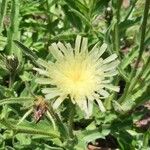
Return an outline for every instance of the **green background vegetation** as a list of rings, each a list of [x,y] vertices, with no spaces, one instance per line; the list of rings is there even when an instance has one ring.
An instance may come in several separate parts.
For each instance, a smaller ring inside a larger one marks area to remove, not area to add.
[[[0,150],[24,150],[28,149],[43,150],[56,150],[71,149],[81,150],[86,149],[88,143],[95,145],[95,140],[105,139],[107,144],[107,136],[113,136],[117,142],[117,148],[123,150],[148,150],[150,133],[147,126],[150,106],[150,39],[150,16],[148,12],[150,4],[150,0],[71,0],[0,0]],[[54,131],[54,124],[51,122],[49,113],[45,114],[40,122],[36,123],[33,116],[35,104],[36,96],[41,95],[41,86],[34,82],[38,76],[32,67],[40,65],[35,61],[39,58],[46,59],[53,59],[48,49],[51,43],[58,41],[74,43],[74,40],[77,34],[88,37],[89,43],[89,48],[98,42],[108,44],[107,54],[117,53],[121,63],[118,68],[119,74],[114,80],[114,85],[119,85],[121,89],[119,93],[111,93],[110,97],[102,101],[107,110],[104,114],[98,110],[95,103],[94,112],[90,119],[86,120],[78,108],[73,122],[71,126],[74,132],[75,136],[64,137],[68,131],[67,127],[69,115],[69,110],[68,106],[65,102],[57,113],[51,109],[56,127]],[[141,123],[145,121],[146,126]],[[112,147],[106,145],[103,147]]]

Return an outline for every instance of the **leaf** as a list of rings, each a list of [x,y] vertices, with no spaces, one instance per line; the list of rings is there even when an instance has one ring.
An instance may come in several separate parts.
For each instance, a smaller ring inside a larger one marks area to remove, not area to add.
[[[0,2],[1,6],[0,7],[0,34],[1,34],[3,27],[3,22],[6,12],[7,4],[8,0],[3,0],[1,1]]]
[[[15,127],[15,122],[4,119],[2,119],[1,121],[0,119],[0,123],[4,125],[8,128],[13,130],[14,132],[19,133],[34,134],[41,135],[45,135],[51,138],[51,139],[55,138],[59,138],[59,134],[57,130],[53,130],[52,126],[48,123],[43,121],[44,122],[36,124],[34,123],[28,122],[24,122],[19,125],[16,125]]]
[[[72,12],[78,16],[87,26],[92,27],[90,22],[83,14],[76,10],[71,8],[70,11],[71,12]]]
[[[0,35],[0,51],[3,51],[7,43],[6,42],[7,38]]]
[[[134,59],[138,54],[137,47],[133,48],[127,55],[128,56],[125,56],[121,62],[120,67],[121,69],[122,67],[122,70],[126,68],[128,65],[132,63]]]
[[[95,129],[93,130],[87,130],[82,132],[77,135],[79,140],[80,139],[82,139],[78,142],[85,143],[86,146],[87,144],[88,143],[94,141],[99,138],[106,138],[104,137],[110,133],[110,130],[109,129],[105,129],[101,131],[99,130],[101,129]]]
[[[73,33],[67,32],[63,33],[57,35],[53,37],[52,36],[52,40],[57,40],[61,41],[62,39],[62,41],[67,40],[73,40],[71,39],[75,37],[79,34],[75,33],[71,32]],[[80,35],[81,35],[81,34],[80,33]]]
[[[138,90],[133,93],[129,93],[128,96],[127,96],[125,101],[123,101],[121,105],[122,109],[126,112],[132,109],[135,105],[139,103],[139,101],[137,101],[138,99],[139,98],[143,95],[141,94],[145,94],[144,93],[147,89],[149,85],[149,82],[148,82],[144,84],[146,85],[139,90],[140,89],[136,89]],[[142,101],[142,100],[143,99],[139,100]]]
[[[30,145],[31,143],[31,138],[29,136],[25,136],[25,135],[21,133],[19,134],[18,134],[15,136],[16,138],[19,142],[19,144],[25,146],[26,145]]]
[[[97,11],[98,14],[103,11],[104,8],[109,6],[108,5],[108,4],[110,0],[97,0],[96,2],[95,0],[95,5],[94,10],[95,14]],[[91,2],[92,4],[92,1]]]
[[[118,67],[118,70],[123,79],[127,82],[129,82],[129,77],[126,72],[121,68],[123,67]]]
[[[31,97],[17,97],[15,98],[9,98],[0,100],[0,105],[9,104],[22,103],[29,101],[33,102],[32,101],[35,99]]]
[[[68,5],[63,5],[62,7],[64,11],[64,12],[66,15],[68,21],[75,27],[79,30],[81,31],[82,27],[82,23],[81,18],[76,15],[75,13],[71,12],[70,11],[70,7],[69,9]]]
[[[26,55],[31,61],[35,66],[40,67],[41,67],[40,64],[39,65],[36,61],[38,58],[38,56],[30,49],[20,42],[16,40],[14,40],[14,42],[17,46],[23,50],[24,55]]]
[[[76,10],[79,10],[84,13],[88,13],[89,9],[87,8],[85,2],[84,4],[79,0],[74,1],[66,0],[64,1],[72,8]]]
[[[119,26],[119,27],[121,31],[120,32],[122,33],[127,29],[133,26],[137,23],[139,22],[139,18],[135,19],[137,20],[126,20],[120,23]]]

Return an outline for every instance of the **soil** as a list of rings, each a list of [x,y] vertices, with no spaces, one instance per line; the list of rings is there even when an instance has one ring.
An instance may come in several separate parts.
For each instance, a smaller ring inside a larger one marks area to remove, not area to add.
[[[88,146],[88,150],[114,150],[118,148],[118,143],[116,139],[116,138],[111,135],[107,135],[105,139],[101,139],[101,138],[96,140],[95,144],[89,143]]]

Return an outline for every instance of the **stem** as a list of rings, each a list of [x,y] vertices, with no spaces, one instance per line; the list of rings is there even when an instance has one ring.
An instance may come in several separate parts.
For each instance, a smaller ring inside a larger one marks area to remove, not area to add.
[[[114,49],[120,59],[120,33],[119,29],[120,17],[120,12],[122,1],[123,0],[118,0],[117,2],[116,15],[115,13],[117,21],[114,28],[114,33],[113,37],[114,35],[114,40],[113,45]],[[117,94],[116,92],[113,92],[111,96],[106,100],[105,105],[107,109],[111,109],[111,101],[116,98]],[[120,80],[119,76],[118,78],[117,76],[115,79],[115,85],[119,85],[118,84]]]
[[[68,124],[69,134],[70,138],[74,138],[73,129],[73,123],[75,111],[74,108],[75,107],[71,101],[69,103],[69,115]]]
[[[74,149],[75,141],[76,143],[75,139],[76,140],[74,135],[73,132],[73,124],[75,112],[75,107],[73,103],[72,104],[71,99],[69,99],[68,109],[69,113],[68,124],[68,128],[69,136],[68,140],[66,144],[66,148],[69,150],[73,150]]]
[[[132,91],[134,87],[137,82],[138,81],[133,79],[135,76],[137,72],[137,69],[141,60],[145,47],[143,46],[145,46],[144,43],[145,39],[146,27],[148,16],[150,1],[150,0],[146,0],[145,5],[143,17],[142,23],[140,29],[141,27],[141,36],[140,40],[139,53],[137,60],[135,64],[135,66],[132,71],[130,77],[130,82],[128,83],[127,84],[125,88],[124,94],[123,95],[120,99],[120,100],[118,101],[123,102],[126,97],[127,93]],[[129,84],[130,83],[132,84]]]
[[[114,46],[115,50],[119,57],[120,57],[120,35],[119,30],[120,16],[120,12],[122,1],[123,0],[119,0],[117,1],[116,16],[117,22],[116,22],[114,30]]]
[[[0,34],[1,34],[3,27],[3,22],[6,11],[7,4],[7,0],[2,0],[0,11]]]
[[[61,135],[62,140],[65,141],[66,141],[66,138],[67,140],[69,136],[68,133],[66,126],[65,126],[57,114],[57,112],[56,114],[52,106],[51,105],[50,103],[49,105],[49,109],[48,110],[51,115],[55,121],[59,131]]]
[[[144,43],[145,39],[146,27],[148,16],[150,1],[150,0],[146,0],[145,5],[143,19],[142,23],[140,29],[141,27],[141,37],[140,41],[139,54],[137,60],[135,64],[135,66],[132,73],[131,74],[131,78],[132,80],[132,76],[133,78],[136,73],[136,69],[137,70],[139,64],[142,57],[142,55],[144,51],[145,47]]]
[[[11,88],[14,82],[16,74],[14,73],[10,73],[9,78],[9,88]]]
[[[16,52],[18,55],[18,52],[14,46],[13,41],[14,40],[16,39],[17,40],[19,34],[18,30],[19,32],[18,27],[19,29],[19,0],[12,0],[11,13],[11,23],[8,33],[7,37],[8,35],[8,39],[7,43],[8,41],[7,48],[7,53],[11,55],[12,54],[14,53],[16,56]]]
[[[150,64],[150,56],[147,60],[147,61],[141,72],[139,73],[135,79],[137,82],[138,80],[138,85],[136,87],[133,92],[133,94],[135,90],[136,92],[138,88],[142,87],[142,90],[146,88],[147,87],[149,86],[145,86],[149,83],[150,80],[149,79],[150,75],[149,77],[150,73],[149,75],[150,71],[150,66],[149,68]],[[145,81],[142,80],[145,79]],[[143,85],[144,83],[144,87]]]
[[[144,134],[143,139],[143,146],[144,148],[148,148],[150,135],[150,131],[148,131]]]
[[[147,68],[148,66],[149,68],[150,56],[145,65],[145,67],[144,65],[141,71],[133,80],[130,85],[129,90],[130,92],[138,82],[137,82],[141,77]]]
[[[75,142],[75,138],[73,132],[73,123],[74,115],[75,109],[74,111],[74,106],[71,101],[70,99],[69,102],[70,100],[69,105],[69,109],[68,107],[69,112],[68,127],[68,128],[65,126],[57,114],[53,109],[53,108],[49,103],[49,108],[48,110],[51,115],[55,121],[61,136],[60,136],[62,140],[64,143],[64,147],[69,150],[73,150],[73,149]]]
[[[49,29],[52,34],[54,32],[51,26],[52,18],[51,16],[53,15],[50,15],[51,13],[50,9],[52,5],[53,5],[51,1],[47,0],[46,1],[46,11],[48,20],[47,29],[48,31]],[[46,35],[48,34],[46,33],[45,32],[45,36],[48,36],[49,41],[48,39],[47,50],[48,48],[48,46],[52,43],[50,42],[51,36],[51,34]]]

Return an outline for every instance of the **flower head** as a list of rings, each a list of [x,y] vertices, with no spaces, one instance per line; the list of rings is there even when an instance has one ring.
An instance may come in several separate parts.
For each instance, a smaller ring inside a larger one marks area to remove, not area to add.
[[[87,38],[81,38],[81,36],[77,36],[75,43],[75,48],[72,48],[70,44],[65,45],[60,42],[54,43],[50,46],[50,51],[55,58],[55,62],[51,61],[47,62],[43,60],[38,60],[41,65],[45,68],[44,70],[37,68],[35,68],[40,74],[45,76],[45,78],[41,78],[37,79],[37,82],[43,84],[49,84],[49,88],[45,88],[41,91],[47,95],[45,95],[46,99],[51,99],[55,98],[53,105],[56,109],[64,100],[70,97],[71,101],[79,106],[85,113],[88,118],[92,113],[93,105],[93,101],[96,100],[101,110],[102,111],[106,111],[100,99],[105,98],[109,96],[109,90],[119,91],[119,87],[111,85],[111,77],[117,74],[116,68],[119,62],[117,59],[117,55],[113,54],[108,57],[104,59],[101,57],[107,48],[107,45],[104,43],[99,49],[97,44],[88,52],[88,42]]]

